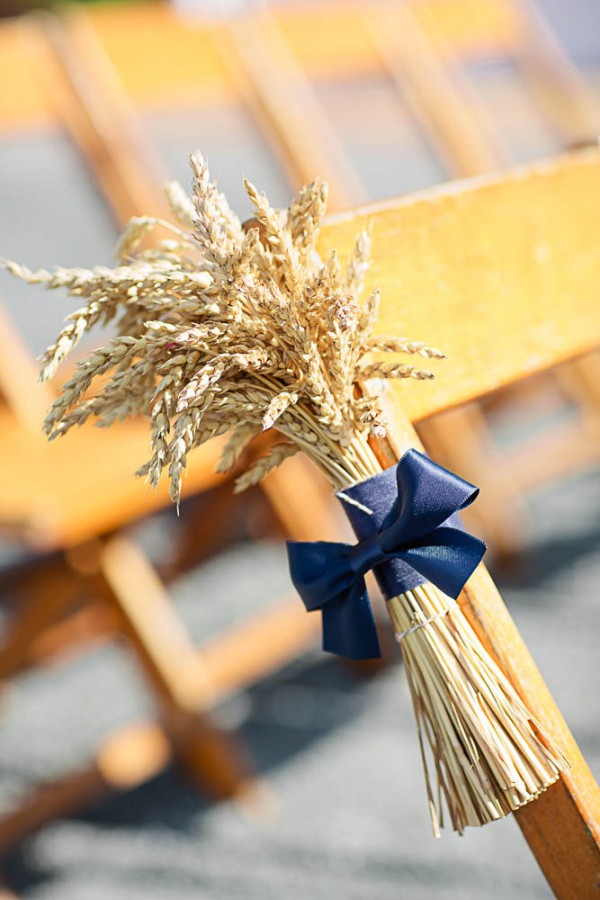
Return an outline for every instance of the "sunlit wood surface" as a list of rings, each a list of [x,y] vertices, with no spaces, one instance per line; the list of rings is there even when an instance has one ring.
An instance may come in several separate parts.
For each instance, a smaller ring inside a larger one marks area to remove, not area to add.
[[[428,383],[400,383],[393,392],[409,418],[414,421],[475,398],[600,345],[600,246],[597,235],[600,224],[600,152],[590,150],[509,173],[436,189],[411,198],[389,202],[332,219],[323,236],[321,250],[325,253],[336,247],[342,258],[349,253],[355,236],[361,228],[372,228],[373,262],[366,289],[381,288],[382,308],[378,331],[424,340],[444,350],[449,358],[435,367],[437,379]]]

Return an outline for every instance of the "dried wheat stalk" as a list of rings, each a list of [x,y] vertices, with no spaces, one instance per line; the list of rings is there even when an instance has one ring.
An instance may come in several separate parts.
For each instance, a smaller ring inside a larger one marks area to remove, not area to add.
[[[141,412],[150,418],[152,454],[139,472],[155,485],[167,468],[173,497],[178,503],[188,452],[215,435],[231,432],[220,462],[221,470],[230,470],[256,434],[272,427],[285,439],[237,479],[239,490],[254,484],[293,453],[303,450],[321,467],[337,490],[382,471],[367,439],[385,434],[385,424],[376,397],[356,394],[356,384],[371,378],[432,379],[432,372],[381,355],[409,355],[436,360],[444,354],[420,341],[372,334],[380,301],[377,291],[360,301],[369,259],[369,235],[361,232],[345,268],[335,254],[323,262],[314,250],[327,199],[326,186],[317,181],[305,187],[286,212],[275,211],[250,183],[244,183],[260,227],[245,231],[211,180],[202,157],[192,155],[193,193],[190,199],[179,185],[170,184],[166,192],[178,226],[146,217],[132,219],[118,243],[118,267],[33,272],[11,261],[4,266],[24,281],[65,289],[82,303],[43,358],[42,378],[49,378],[85,333],[99,323],[116,322],[116,338],[81,361],[48,414],[44,428],[51,439],[92,417],[102,426]],[[388,612],[401,641],[422,750],[434,832],[439,834],[444,800],[453,826],[457,831],[501,817],[537,796],[567,766],[482,646],[458,606],[429,584],[387,602]],[[158,224],[172,234],[151,249],[142,249],[144,239]],[[428,751],[433,761],[435,790],[427,761]],[[105,377],[100,389],[93,393],[100,376]]]

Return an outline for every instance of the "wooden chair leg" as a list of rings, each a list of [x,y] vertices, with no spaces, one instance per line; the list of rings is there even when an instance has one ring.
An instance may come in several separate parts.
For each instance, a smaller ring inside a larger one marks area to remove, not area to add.
[[[30,599],[15,615],[14,620],[0,648],[0,679],[6,679],[28,664],[32,646],[44,631],[55,623],[76,602],[77,586],[72,576],[66,568],[60,577],[56,572],[44,591],[35,589]]]
[[[32,641],[25,665],[30,666],[47,666],[57,659],[74,658],[103,643],[117,637],[118,618],[103,600],[87,602],[79,608],[69,612],[68,616],[44,629],[40,635]]]
[[[299,455],[288,459],[283,467],[273,470],[261,483],[261,487],[281,525],[285,534],[295,540],[339,540],[341,534],[344,530],[349,534],[349,527],[341,511],[336,508],[336,503],[332,498],[331,489],[324,478],[308,460]]]
[[[107,541],[98,559],[99,571],[107,586],[111,600],[122,619],[125,631],[153,688],[162,721],[172,743],[176,756],[181,760],[196,783],[214,798],[222,798],[249,792],[255,785],[248,759],[235,739],[217,728],[206,714],[198,711],[201,706],[206,709],[211,701],[212,691],[202,659],[174,614],[166,591],[151,566],[133,543],[119,535]]]

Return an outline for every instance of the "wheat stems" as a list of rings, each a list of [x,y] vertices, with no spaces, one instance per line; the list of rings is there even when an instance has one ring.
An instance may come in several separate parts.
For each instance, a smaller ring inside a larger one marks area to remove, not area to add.
[[[534,799],[557,779],[568,763],[542,730],[498,666],[485,649],[458,604],[431,584],[424,584],[386,602],[386,608],[401,648],[415,716],[425,777],[427,795],[434,836],[439,837],[446,809],[453,829],[462,833],[467,826],[479,826],[500,818]],[[359,469],[364,480],[382,470],[366,439],[357,438],[342,459],[353,459],[347,475]],[[335,488],[348,487],[350,479],[344,484],[334,483]]]

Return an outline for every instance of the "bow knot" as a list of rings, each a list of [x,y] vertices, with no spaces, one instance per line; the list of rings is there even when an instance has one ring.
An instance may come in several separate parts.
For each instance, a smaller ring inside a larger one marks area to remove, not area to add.
[[[358,575],[364,575],[386,559],[386,555],[381,545],[379,534],[375,533],[349,548],[348,561],[353,572]]]
[[[338,494],[359,540],[355,545],[332,542],[288,542],[288,556],[292,580],[308,610],[321,609],[323,625],[323,649],[357,659],[380,656],[379,642],[364,577],[368,571],[373,571],[386,598],[401,594],[428,580],[455,599],[483,556],[486,544],[462,529],[456,513],[474,501],[479,490],[415,450],[408,450],[397,465]]]

